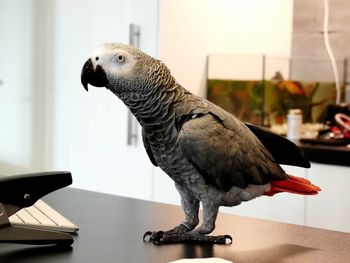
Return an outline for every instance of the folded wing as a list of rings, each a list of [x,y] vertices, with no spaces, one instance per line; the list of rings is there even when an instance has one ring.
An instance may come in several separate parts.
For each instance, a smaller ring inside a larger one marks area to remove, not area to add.
[[[179,132],[178,143],[186,157],[203,177],[206,183],[213,185],[221,190],[228,191],[232,186],[245,187],[249,184],[264,184],[274,180],[286,179],[288,177],[276,162],[272,156],[254,135],[243,123],[237,122],[229,126],[225,125],[223,121],[212,113],[208,113],[195,116],[187,120],[182,126]]]

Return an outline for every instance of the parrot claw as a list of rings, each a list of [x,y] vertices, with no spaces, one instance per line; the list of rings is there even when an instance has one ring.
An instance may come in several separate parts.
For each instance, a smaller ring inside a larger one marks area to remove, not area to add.
[[[149,231],[145,232],[145,234],[143,236],[143,240],[144,242],[147,236],[151,236],[153,232]]]
[[[173,243],[207,243],[212,244],[229,245],[233,243],[233,238],[229,235],[220,235],[216,236],[204,235],[194,231],[186,233],[178,234],[168,234],[163,231],[156,231],[152,232],[148,230],[143,236],[143,241],[147,241],[151,242],[156,245],[168,244]]]
[[[146,237],[153,235],[152,234],[152,232],[150,231],[148,231],[144,233],[143,237],[143,241],[146,241]]]
[[[147,231],[143,236],[143,241],[149,241],[155,244],[160,244],[162,243],[161,240],[164,235],[164,231]]]
[[[233,243],[233,238],[229,235],[224,235],[224,244],[229,245]]]

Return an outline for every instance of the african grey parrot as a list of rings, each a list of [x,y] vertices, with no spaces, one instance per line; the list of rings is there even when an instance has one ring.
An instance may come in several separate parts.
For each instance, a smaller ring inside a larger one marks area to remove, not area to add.
[[[173,180],[181,198],[181,202],[185,215],[185,221],[167,232],[159,231],[147,232],[143,235],[155,243],[194,241],[201,242],[224,243],[233,239],[228,235],[216,236],[206,235],[214,231],[217,214],[220,206],[234,206],[262,195],[272,195],[279,192],[289,192],[301,194],[316,194],[321,189],[304,179],[289,175],[280,167],[279,163],[310,168],[310,164],[304,157],[301,150],[290,141],[271,132],[267,129],[242,122],[229,113],[212,103],[193,94],[177,83],[167,67],[160,61],[133,47],[121,44],[110,43],[99,46],[83,66],[81,77],[82,86],[88,91],[88,84],[98,87],[105,87],[122,100],[131,111],[141,125],[144,146],[153,165],[158,166]],[[196,228],[199,223],[198,214],[201,201],[203,209],[203,224]]]

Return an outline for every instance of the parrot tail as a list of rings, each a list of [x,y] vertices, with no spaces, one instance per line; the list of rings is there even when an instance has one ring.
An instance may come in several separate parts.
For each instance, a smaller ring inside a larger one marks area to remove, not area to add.
[[[321,189],[317,186],[312,184],[309,180],[302,178],[294,176],[289,175],[289,178],[285,180],[279,180],[270,182],[271,186],[270,190],[269,191],[264,193],[264,195],[271,196],[272,196],[277,193],[282,192],[287,192],[296,194],[307,195],[316,195]]]

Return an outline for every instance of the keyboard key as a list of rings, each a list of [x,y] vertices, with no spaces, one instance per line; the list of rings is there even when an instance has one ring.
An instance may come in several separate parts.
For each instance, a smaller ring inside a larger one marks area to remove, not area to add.
[[[51,218],[47,217],[44,210],[39,209],[35,203],[33,207],[23,209],[26,210],[32,216],[37,220],[38,220],[41,225],[48,226],[58,226]]]
[[[10,222],[14,225],[22,226],[26,226],[34,228],[61,231],[66,232],[73,233],[77,232],[79,228],[74,224],[58,212],[41,200],[38,200],[33,206],[22,209],[10,217]]]
[[[23,209],[22,209],[16,213],[19,218],[26,224],[37,225],[41,225],[40,222],[29,213],[28,212],[27,210]]]

